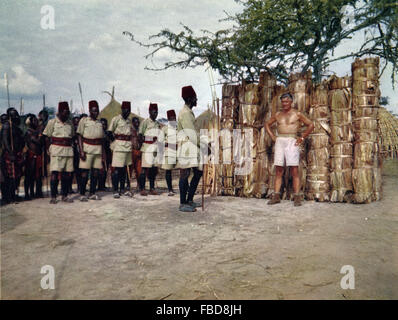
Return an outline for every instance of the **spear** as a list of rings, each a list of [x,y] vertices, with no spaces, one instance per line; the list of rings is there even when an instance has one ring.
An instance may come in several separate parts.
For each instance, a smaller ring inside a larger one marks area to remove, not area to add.
[[[20,115],[23,115],[24,113],[24,102],[22,97],[21,96],[20,105]]]
[[[81,112],[82,110],[82,113],[85,113],[85,110],[83,101],[82,90],[80,82],[78,83],[80,95],[81,98],[82,108]]]
[[[10,104],[9,89],[8,80],[7,73],[4,74],[6,88],[7,90],[7,96],[8,104],[8,108],[10,108]]]

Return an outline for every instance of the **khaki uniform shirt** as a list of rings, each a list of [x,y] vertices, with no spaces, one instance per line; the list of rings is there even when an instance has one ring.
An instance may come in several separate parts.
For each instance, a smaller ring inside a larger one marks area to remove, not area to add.
[[[43,135],[46,135],[47,137],[68,138],[72,139],[74,135],[74,131],[72,123],[68,119],[65,123],[61,122],[56,116],[56,118],[49,120],[46,127],[43,132]],[[73,157],[73,150],[72,146],[62,146],[51,144],[49,151],[51,156]]]
[[[158,121],[154,121],[150,118],[147,118],[140,123],[139,132],[140,135],[141,133],[144,137],[144,141],[147,140],[151,140],[151,137],[159,137],[160,133],[160,125]],[[150,144],[143,142],[141,149],[142,152],[157,152],[157,142]]]
[[[118,115],[113,118],[108,128],[108,132],[109,130],[115,134],[127,135],[130,136],[131,134],[132,121],[128,118],[126,120],[121,116],[123,115]],[[119,140],[115,139],[111,146],[112,150],[112,151],[121,152],[130,152],[132,151],[132,147],[131,138],[129,141]]]
[[[178,118],[177,132],[177,143],[178,141],[177,154],[178,158],[199,158],[199,152],[200,140],[199,131],[195,125],[195,117],[193,111],[185,104],[183,108],[179,113]]]
[[[98,119],[94,121],[94,120],[89,117],[83,117],[80,121],[76,132],[84,138],[93,139],[100,139],[104,137],[104,133],[103,129],[102,124]],[[83,151],[89,154],[102,154],[102,145],[92,145],[88,144],[83,141]]]
[[[176,157],[177,139],[177,128],[173,127],[169,125],[167,125],[162,128],[162,136],[159,140],[159,142],[164,142],[164,153],[166,157],[170,156],[171,157]],[[165,145],[166,143],[174,146],[171,147],[166,147]]]

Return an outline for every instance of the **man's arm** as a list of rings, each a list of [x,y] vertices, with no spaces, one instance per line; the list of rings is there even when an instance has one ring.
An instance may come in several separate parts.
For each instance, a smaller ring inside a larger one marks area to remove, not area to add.
[[[275,143],[276,137],[272,131],[270,129],[273,124],[277,121],[276,116],[277,115],[273,115],[268,121],[266,121],[264,126],[267,132],[270,136],[273,142],[274,141]]]
[[[83,148],[83,138],[85,119],[87,119],[88,118],[84,118],[79,121],[78,127],[76,131],[78,142],[78,148],[80,157],[84,162],[86,159],[86,155]]]
[[[303,133],[303,136],[297,139],[296,145],[298,145],[302,143],[314,129],[314,126],[313,122],[300,112],[297,113],[299,119],[307,126],[307,130]]]

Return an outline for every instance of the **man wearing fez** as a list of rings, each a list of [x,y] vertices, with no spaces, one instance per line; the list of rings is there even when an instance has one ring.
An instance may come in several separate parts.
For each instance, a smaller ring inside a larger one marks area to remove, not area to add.
[[[47,138],[47,145],[51,144],[49,147],[51,179],[51,198],[50,203],[54,204],[58,203],[56,199],[59,180],[58,179],[59,173],[61,173],[61,185],[62,201],[69,203],[74,202],[68,196],[70,182],[73,170],[73,156],[72,139],[74,135],[74,127],[69,119],[70,113],[68,102],[59,102],[57,116],[53,119],[49,120],[47,125],[43,133]]]
[[[44,171],[44,166],[43,151],[45,148],[45,144],[39,128],[39,122],[35,115],[31,115],[26,119],[27,130],[25,134],[25,140],[27,148],[26,156],[25,175],[24,185],[25,191],[25,200],[29,200],[35,197],[39,198],[43,198],[42,189],[42,179]],[[36,195],[34,192],[34,186],[36,183]]]
[[[179,113],[178,118],[177,131],[178,129],[177,139],[178,143],[177,150],[177,167],[180,168],[180,178],[179,182],[180,196],[180,205],[179,210],[183,212],[195,212],[196,208],[201,205],[192,201],[203,172],[199,168],[200,160],[200,137],[199,132],[195,126],[195,117],[192,108],[197,105],[197,96],[192,86],[187,86],[182,88],[182,98],[184,99],[185,105]],[[193,172],[193,176],[189,184],[188,180],[192,168]]]
[[[176,114],[174,110],[168,110],[167,113],[168,124],[162,128],[164,144],[161,168],[165,170],[165,177],[168,189],[168,196],[174,196],[175,194],[172,185],[172,169],[174,169],[176,165],[176,161],[177,157],[176,153],[177,147],[177,130]]]
[[[143,143],[141,148],[142,156],[142,161],[141,165],[142,169],[139,179],[139,183],[140,193],[142,196],[146,196],[145,185],[146,176],[148,176],[150,184],[150,195],[159,195],[155,190],[155,181],[157,173],[157,167],[158,163],[157,159],[158,147],[157,142],[158,144],[157,138],[161,132],[159,123],[156,119],[158,114],[158,105],[154,103],[150,103],[149,109],[149,113],[150,117],[142,121],[139,128],[139,133],[141,140]]]
[[[18,188],[22,174],[24,160],[23,155],[23,150],[25,143],[23,133],[19,127],[21,120],[16,108],[8,108],[7,111],[8,120],[2,124],[2,135],[1,133],[3,150],[2,162],[4,163],[5,183],[7,189],[6,193],[6,202],[11,202],[18,201],[19,197],[15,194]]]
[[[129,191],[125,191],[126,167],[130,166],[132,161],[131,158],[132,149],[131,138],[131,128],[132,124],[130,119],[128,118],[131,112],[131,103],[128,101],[123,101],[121,107],[121,114],[114,117],[111,122],[108,129],[113,135],[114,141],[112,145],[113,154],[112,161],[112,166],[115,170],[112,174],[112,181],[114,192],[114,198],[120,198],[121,194],[131,197],[134,195]]]
[[[89,117],[85,117],[80,120],[77,130],[80,159],[79,166],[81,170],[81,182],[80,189],[81,201],[88,201],[88,199],[94,200],[98,200],[102,199],[96,194],[95,195],[99,174],[99,170],[102,169],[103,153],[103,143],[104,133],[101,121],[97,119],[99,114],[99,107],[97,101],[93,100],[89,102]],[[90,178],[90,186],[89,197],[87,198],[85,194],[88,178],[89,170],[92,170]]]
[[[282,109],[269,119],[265,124],[265,128],[271,138],[275,143],[274,164],[276,171],[276,175],[274,185],[274,193],[271,200],[267,203],[270,205],[280,203],[280,191],[285,164],[291,168],[291,173],[293,178],[294,200],[294,206],[301,206],[301,198],[299,193],[300,187],[300,179],[298,171],[300,152],[300,146],[308,135],[311,133],[314,128],[314,123],[297,110],[292,109],[293,96],[289,93],[281,94]],[[297,135],[301,122],[307,125],[307,129],[301,137],[298,137]],[[273,133],[270,128],[275,122],[277,125],[277,138]]]

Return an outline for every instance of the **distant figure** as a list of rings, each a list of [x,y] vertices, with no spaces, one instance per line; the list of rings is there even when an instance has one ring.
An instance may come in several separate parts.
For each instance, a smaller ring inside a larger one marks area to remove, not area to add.
[[[4,176],[6,189],[5,194],[5,202],[13,202],[21,200],[16,193],[18,187],[21,179],[24,161],[23,154],[25,143],[22,130],[19,128],[20,122],[20,116],[15,108],[9,108],[7,111],[8,121],[5,121],[2,125],[2,135],[1,133],[3,151],[2,160],[4,167],[5,178]]]
[[[110,147],[112,140],[111,134],[107,131],[108,126],[108,122],[106,118],[102,118],[100,119],[103,129],[104,133],[103,146],[102,169],[101,169],[99,174],[98,189],[100,191],[106,191],[106,181],[108,173],[108,170],[110,170],[112,158],[112,151]]]
[[[74,170],[71,174],[69,189],[68,193],[73,194],[74,192],[72,187],[74,178],[75,176],[77,187],[77,192],[81,191],[80,190],[81,182],[81,171],[79,167],[79,162],[80,158],[79,153],[79,146],[78,137],[76,133],[77,129],[82,118],[78,116],[74,116],[72,119],[72,123],[74,131],[74,134],[72,139],[73,157],[73,164]]]
[[[145,190],[146,176],[148,176],[150,184],[150,195],[159,195],[155,190],[155,181],[157,173],[157,154],[158,150],[157,145],[157,137],[160,131],[160,124],[156,119],[158,115],[158,105],[155,103],[150,103],[149,108],[149,113],[150,117],[141,122],[139,129],[140,138],[143,143],[141,148],[142,156],[142,170],[139,179],[140,194],[143,196],[147,196],[147,192]]]
[[[72,172],[74,171],[73,162],[73,156],[72,139],[74,135],[74,127],[69,119],[70,113],[68,102],[59,102],[58,107],[58,113],[56,118],[49,120],[47,125],[43,133],[47,138],[47,145],[51,144],[49,147],[51,179],[51,197],[50,204],[57,204],[57,192],[59,180],[58,181],[59,172],[61,175],[61,185],[62,201],[69,203],[74,201],[68,197],[70,183]]]
[[[314,123],[297,110],[292,109],[293,96],[289,93],[281,94],[280,100],[281,98],[283,110],[278,112],[265,123],[265,128],[271,138],[275,143],[274,164],[276,169],[276,173],[274,189],[274,193],[271,200],[267,203],[270,205],[280,203],[280,191],[285,164],[291,168],[291,173],[293,178],[294,200],[294,206],[301,206],[301,198],[299,193],[300,187],[300,178],[298,172],[300,149],[299,147],[314,128]],[[308,126],[302,137],[298,137],[297,135],[301,122]],[[278,136],[276,138],[270,128],[276,121]]]
[[[137,182],[137,189],[141,189],[139,187],[139,179],[142,169],[141,165],[142,163],[142,154],[140,148],[141,150],[142,144],[139,135],[139,130],[140,122],[138,117],[133,117],[132,120],[131,136],[132,148],[132,156],[131,175],[131,177],[134,170]]]
[[[25,173],[24,187],[25,191],[25,200],[29,200],[33,198],[43,198],[42,187],[42,180],[44,173],[44,164],[43,151],[45,148],[44,138],[42,137],[41,132],[39,128],[39,122],[35,115],[31,115],[26,119],[27,130],[25,134],[25,140],[27,148],[26,156]],[[36,193],[33,191],[36,183]]]

